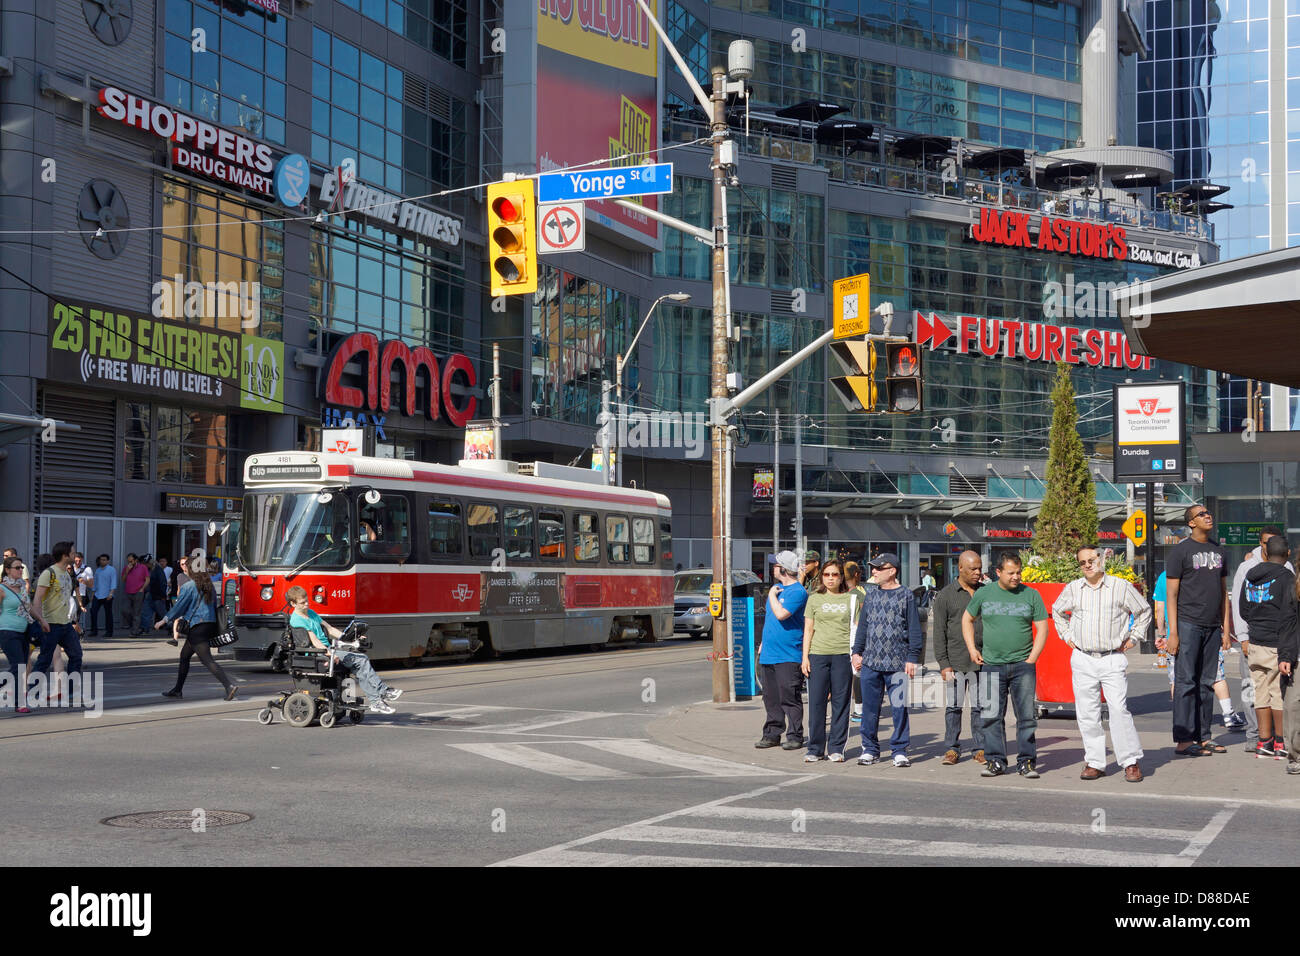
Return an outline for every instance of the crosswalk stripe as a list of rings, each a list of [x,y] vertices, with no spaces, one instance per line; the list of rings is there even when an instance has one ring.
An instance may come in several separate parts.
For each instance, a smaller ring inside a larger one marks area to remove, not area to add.
[[[477,729],[483,732],[506,734],[513,733],[525,733],[563,724],[589,720],[609,716],[601,712],[584,712],[580,711],[561,716],[554,716],[545,714],[510,723],[486,725]]]
[[[700,846],[724,846],[809,852],[859,853],[870,856],[902,856],[985,862],[1016,862],[1067,865],[1181,867],[1192,866],[1193,859],[1170,854],[1145,853],[1031,845],[981,844],[850,836],[822,836],[804,833],[780,834],[685,827],[632,824],[603,835],[601,839],[618,841]]]
[[[573,759],[536,749],[535,745],[510,743],[477,743],[473,744],[451,744],[454,748],[529,769],[578,781],[631,778],[636,775],[612,768]]]
[[[858,825],[925,826],[988,831],[1010,831],[1070,834],[1089,837],[1107,836],[1187,842],[1193,840],[1202,831],[1182,829],[1108,825],[1097,831],[1091,824],[1009,820],[991,820],[856,813],[852,812],[804,810],[804,818],[808,821],[840,822]],[[694,817],[778,822],[788,824],[792,819],[790,810],[731,806],[706,808],[690,815]]]
[[[556,848],[551,848],[504,861],[497,865],[540,867],[556,866],[571,867],[713,867],[738,865],[734,859],[589,852]],[[745,867],[796,867],[802,864],[780,861],[744,861]]]
[[[441,707],[437,709],[416,714],[417,717],[447,717],[451,719],[468,719],[481,716],[483,712],[497,710],[501,708],[484,706],[458,705],[454,706]]]
[[[1240,804],[1233,803],[1227,805],[1213,817],[1203,829],[1193,837],[1188,846],[1181,852],[1180,856],[1188,860],[1189,864],[1195,861],[1224,828],[1240,807]]]
[[[786,772],[742,764],[711,757],[677,751],[653,744],[645,740],[623,739],[572,741],[583,746],[638,760],[694,771],[707,776],[760,776],[791,775]]]

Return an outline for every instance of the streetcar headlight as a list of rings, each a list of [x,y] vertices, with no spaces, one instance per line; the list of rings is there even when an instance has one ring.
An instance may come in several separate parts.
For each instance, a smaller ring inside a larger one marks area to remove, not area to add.
[[[264,601],[271,601],[273,594],[273,586],[263,586],[260,592],[261,600]]]
[[[326,592],[324,585],[317,585],[313,590],[313,600],[317,603],[324,604]]]

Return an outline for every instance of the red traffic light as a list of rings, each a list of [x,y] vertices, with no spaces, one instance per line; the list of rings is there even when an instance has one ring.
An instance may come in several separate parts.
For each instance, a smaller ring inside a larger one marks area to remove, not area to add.
[[[520,219],[522,212],[522,205],[514,200],[518,197],[510,196],[499,196],[492,204],[492,210],[500,219],[508,223],[514,223]]]
[[[890,367],[887,375],[894,376],[911,376],[918,375],[920,371],[919,358],[917,351],[913,346],[907,345],[892,350]]]

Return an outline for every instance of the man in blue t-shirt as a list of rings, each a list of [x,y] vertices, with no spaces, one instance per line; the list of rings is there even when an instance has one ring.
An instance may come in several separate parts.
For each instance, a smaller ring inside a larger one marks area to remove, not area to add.
[[[344,667],[348,668],[358,680],[366,697],[369,713],[390,714],[396,710],[389,703],[401,696],[402,690],[390,687],[378,677],[365,654],[344,648],[340,649],[331,642],[331,638],[336,640],[342,637],[342,633],[325,621],[310,607],[306,590],[300,586],[293,586],[286,591],[286,598],[294,609],[290,619],[290,626],[308,630],[314,646],[331,651]]]
[[[793,551],[783,551],[776,555],[774,561],[774,576],[777,583],[769,590],[759,663],[762,671],[763,698],[767,715],[761,739],[754,746],[761,749],[781,745],[784,750],[798,750],[804,746],[801,662],[803,657],[804,608],[808,599],[807,591],[799,582],[800,562]],[[784,728],[786,735],[785,743],[779,741]]]

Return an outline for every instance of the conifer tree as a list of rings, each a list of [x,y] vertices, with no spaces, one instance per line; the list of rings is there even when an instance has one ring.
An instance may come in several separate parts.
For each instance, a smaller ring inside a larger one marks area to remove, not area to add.
[[[1034,542],[1036,551],[1045,556],[1068,554],[1085,544],[1096,544],[1098,528],[1095,487],[1079,433],[1074,389],[1068,364],[1058,363],[1057,377],[1051,398],[1053,409],[1044,497],[1035,525]]]

